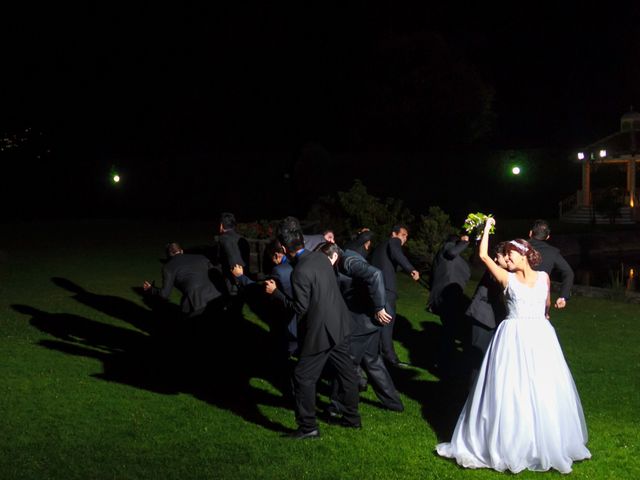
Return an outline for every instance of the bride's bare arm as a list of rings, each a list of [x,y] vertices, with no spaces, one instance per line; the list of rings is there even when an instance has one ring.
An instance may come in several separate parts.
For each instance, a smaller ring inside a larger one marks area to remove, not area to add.
[[[489,232],[492,225],[495,225],[495,220],[492,218],[488,218],[485,224],[483,235],[479,247],[479,256],[482,261],[487,267],[490,272],[503,287],[507,287],[508,277],[508,272],[495,263],[494,261],[488,253],[488,242]]]

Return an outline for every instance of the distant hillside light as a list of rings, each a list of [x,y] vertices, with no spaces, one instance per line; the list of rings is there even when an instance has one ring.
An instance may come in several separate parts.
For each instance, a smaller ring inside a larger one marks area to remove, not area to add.
[[[521,172],[521,171],[520,167],[516,166],[515,165],[512,169],[512,173],[515,175],[519,175]]]
[[[602,159],[603,158],[607,156],[607,151],[603,149],[599,151],[599,155]]]
[[[114,175],[113,176],[113,182],[115,183],[119,183],[120,181],[120,176],[116,174]]]
[[[584,160],[585,156],[586,155],[582,152],[580,152],[577,154],[577,158],[580,160]]]

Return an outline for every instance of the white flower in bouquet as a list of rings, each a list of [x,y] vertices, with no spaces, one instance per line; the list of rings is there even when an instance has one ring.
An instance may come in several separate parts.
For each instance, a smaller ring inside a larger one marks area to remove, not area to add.
[[[485,223],[488,218],[492,218],[492,214],[487,215],[479,212],[474,213],[470,213],[467,217],[463,225],[463,229],[469,234],[474,233],[476,241],[481,239]],[[496,226],[492,225],[489,233],[493,234]]]

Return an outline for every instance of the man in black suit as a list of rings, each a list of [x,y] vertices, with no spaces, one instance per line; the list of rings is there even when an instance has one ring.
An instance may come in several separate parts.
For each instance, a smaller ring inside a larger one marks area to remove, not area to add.
[[[178,243],[169,243],[166,248],[168,260],[162,269],[163,277],[163,288],[154,287],[149,281],[144,281],[143,290],[167,300],[174,286],[182,293],[181,306],[182,313],[189,318],[197,317],[202,314],[210,303],[221,296],[220,292],[216,289],[209,277],[209,271],[212,267],[210,262],[204,255],[186,254]]]
[[[403,411],[404,407],[390,375],[380,354],[380,329],[393,318],[385,311],[385,289],[382,272],[368,263],[361,252],[365,245],[370,243],[371,232],[365,232],[346,246],[346,250],[342,253],[336,244],[326,243],[319,248],[338,268],[338,277],[340,288],[352,318],[351,329],[350,350],[355,366],[362,365],[372,385],[374,391],[384,407],[394,411]],[[332,405],[329,409],[329,414],[342,411],[342,402],[337,388],[332,396]],[[338,260],[334,261],[337,254]]]
[[[412,265],[403,253],[402,248],[408,238],[408,229],[402,225],[397,225],[392,228],[391,236],[379,244],[372,253],[371,264],[382,271],[384,280],[386,301],[385,310],[393,318],[389,324],[381,328],[381,352],[384,360],[393,366],[402,367],[409,366],[404,362],[400,362],[393,345],[393,330],[396,314],[396,304],[398,296],[396,282],[396,272],[399,265],[414,281],[418,281],[420,277],[419,273]]]
[[[236,265],[242,266],[244,270],[248,270],[247,266],[249,262],[248,254],[249,250],[248,241],[235,231],[236,223],[235,217],[232,213],[224,212],[220,216],[218,242],[219,246],[218,251],[218,256],[223,276],[228,293],[231,298],[231,307],[237,314],[242,307],[242,302],[236,298],[239,292],[237,284],[230,270]]]
[[[566,305],[566,301],[570,298],[571,290],[574,280],[574,272],[570,266],[560,253],[559,249],[546,243],[551,233],[548,222],[544,220],[536,220],[529,233],[529,243],[542,255],[542,261],[534,270],[546,272],[551,278],[551,273],[559,273],[561,278],[561,284],[560,295],[556,300],[554,304],[556,308],[564,308]]]
[[[443,327],[438,364],[443,375],[450,375],[452,372],[456,333],[464,326],[464,315],[470,301],[464,294],[464,289],[470,277],[470,268],[466,260],[460,254],[469,246],[469,239],[467,235],[459,236],[454,234],[448,236],[443,245],[436,255],[432,266],[431,285],[428,308],[439,316]]]
[[[502,287],[487,269],[480,280],[465,315],[471,320],[472,329],[471,336],[471,348],[469,354],[469,359],[471,366],[470,385],[474,383],[486,351],[498,325],[506,317],[507,311]],[[507,266],[504,248],[505,242],[501,242],[496,246],[494,260],[501,267],[506,270]]]
[[[350,314],[340,292],[331,263],[327,256],[319,252],[309,252],[305,250],[302,232],[298,230],[281,229],[279,233],[280,240],[295,266],[291,277],[293,300],[289,301],[278,289],[273,293],[279,296],[283,302],[290,305],[299,317],[298,339],[300,347],[299,359],[294,371],[294,392],[296,403],[296,421],[299,428],[289,436],[298,439],[314,438],[319,436],[316,417],[316,384],[326,363],[329,362],[335,370],[340,387],[344,394],[344,410],[340,424],[345,427],[360,428],[361,422],[358,410],[358,380],[349,352]]]

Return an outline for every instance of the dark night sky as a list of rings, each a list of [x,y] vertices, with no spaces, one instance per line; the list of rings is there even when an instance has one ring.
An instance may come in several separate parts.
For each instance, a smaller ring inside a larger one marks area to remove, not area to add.
[[[331,7],[325,2],[292,6],[239,2],[229,5],[159,7],[154,5],[117,7],[110,3],[94,6],[15,7],[2,12],[3,73],[0,79],[0,126],[5,132],[30,126],[46,132],[48,141],[64,158],[54,156],[57,170],[115,158],[144,157],[206,157],[221,151],[292,152],[313,141],[334,152],[445,150],[459,141],[455,134],[434,134],[422,145],[418,135],[404,136],[401,110],[418,97],[397,84],[394,69],[428,56],[425,69],[411,67],[397,75],[415,90],[423,81],[439,92],[468,74],[494,93],[491,109],[494,116],[489,132],[471,143],[479,148],[574,148],[616,131],[620,117],[631,105],[640,106],[639,7],[518,5],[487,9],[486,2],[469,7],[434,5],[430,2],[356,2]],[[451,104],[451,129],[464,118],[467,106]],[[429,67],[455,65],[450,71],[462,73],[456,78],[429,71]],[[423,130],[436,129],[440,115],[426,113]],[[385,124],[388,111],[398,115]]]

